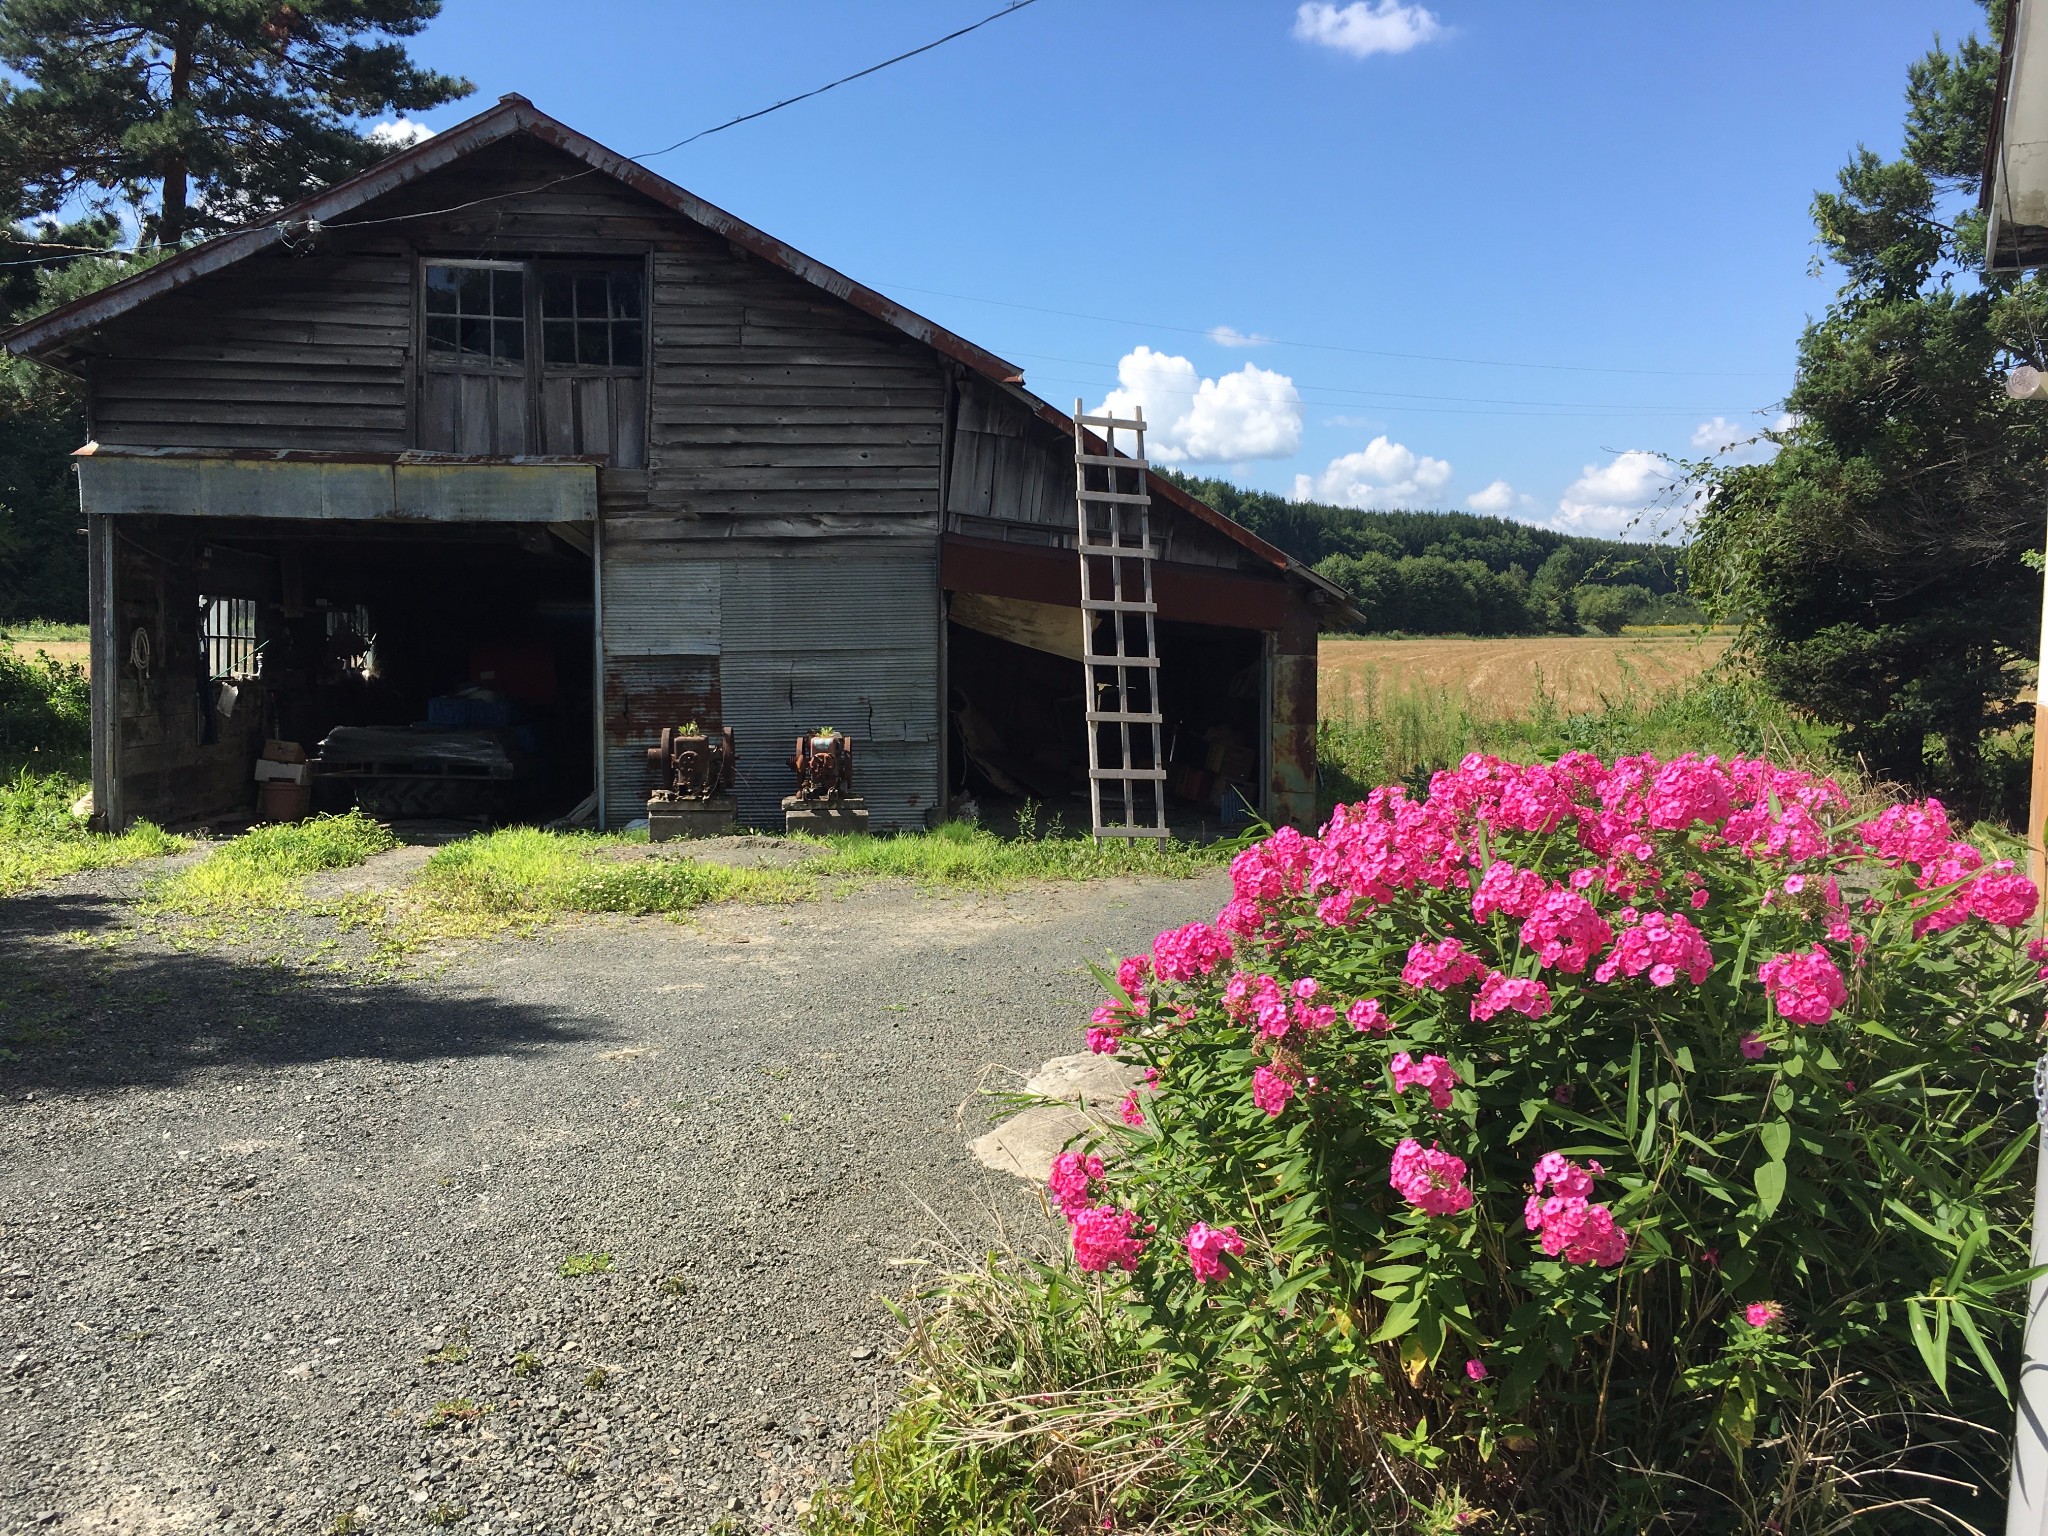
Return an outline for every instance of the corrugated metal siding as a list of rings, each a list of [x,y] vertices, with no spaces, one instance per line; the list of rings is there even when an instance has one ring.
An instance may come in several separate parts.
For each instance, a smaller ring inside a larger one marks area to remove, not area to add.
[[[657,785],[655,773],[646,762],[645,749],[656,744],[663,728],[691,723],[722,724],[719,685],[719,658],[715,655],[607,656],[604,686],[605,797],[607,826],[617,828],[644,815],[647,797]]]
[[[808,557],[725,563],[721,604],[721,678],[724,718],[738,736],[740,765],[738,796],[742,821],[779,829],[782,799],[795,785],[786,761],[797,734],[830,725],[856,738],[856,788],[866,799],[875,830],[920,827],[937,798],[937,569],[933,554],[884,558]]]
[[[625,561],[606,552],[603,596],[606,656],[716,655],[720,648],[721,564],[715,561],[674,559]]]

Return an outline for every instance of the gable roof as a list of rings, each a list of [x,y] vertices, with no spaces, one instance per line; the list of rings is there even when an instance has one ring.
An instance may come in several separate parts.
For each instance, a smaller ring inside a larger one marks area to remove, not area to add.
[[[392,155],[366,171],[279,211],[272,220],[223,234],[0,334],[7,351],[62,365],[50,356],[101,326],[175,290],[267,250],[317,232],[319,226],[349,227],[345,215],[454,164],[481,149],[523,134],[546,144],[973,371],[1017,398],[1040,420],[1071,437],[1075,426],[1068,415],[1024,388],[1022,369],[706,201],[541,111],[522,95],[508,94],[487,110]],[[1305,582],[1346,616],[1363,623],[1344,590],[1156,473],[1147,472],[1153,494],[1223,534],[1271,566]]]

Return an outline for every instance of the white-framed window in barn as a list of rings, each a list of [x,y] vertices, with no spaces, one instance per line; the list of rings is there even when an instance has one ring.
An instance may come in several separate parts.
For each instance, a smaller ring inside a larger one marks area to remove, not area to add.
[[[200,596],[201,621],[201,645],[208,676],[212,680],[244,679],[256,676],[258,659],[257,604],[253,599]]]
[[[647,328],[645,267],[641,261],[597,260],[494,261],[431,257],[421,261],[419,287],[419,380],[417,445],[423,449],[483,456],[536,454],[604,457],[615,468],[644,468]]]

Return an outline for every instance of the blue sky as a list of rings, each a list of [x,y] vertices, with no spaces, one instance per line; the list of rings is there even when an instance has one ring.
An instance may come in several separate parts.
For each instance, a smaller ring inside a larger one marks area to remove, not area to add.
[[[1970,0],[1739,0],[1683,5],[1509,0],[1301,5],[1295,0],[1043,0],[924,57],[648,162],[681,185],[1022,365],[1029,387],[1057,403],[1145,402],[1155,458],[1262,488],[1361,505],[1474,507],[1590,534],[1630,528],[1663,488],[1657,453],[1690,454],[1774,419],[1804,320],[1826,306],[1834,276],[1815,276],[1808,202],[1858,142],[1897,150],[1906,66],[1941,32],[1952,39],[1982,23]],[[414,52],[477,83],[477,95],[423,119],[443,127],[513,90],[616,149],[636,155],[912,47],[997,9],[995,0],[725,0],[449,0]]]

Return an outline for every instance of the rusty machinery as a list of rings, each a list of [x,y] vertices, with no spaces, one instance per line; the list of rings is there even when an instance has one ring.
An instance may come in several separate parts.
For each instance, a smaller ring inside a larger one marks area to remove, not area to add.
[[[662,730],[659,746],[647,749],[647,761],[660,777],[660,786],[650,798],[656,801],[703,800],[731,791],[736,781],[736,754],[732,727],[710,729],[691,723]]]
[[[831,728],[822,728],[817,732],[797,737],[790,766],[796,773],[798,784],[797,798],[804,800],[835,800],[851,795],[853,787],[853,746],[851,738]]]

